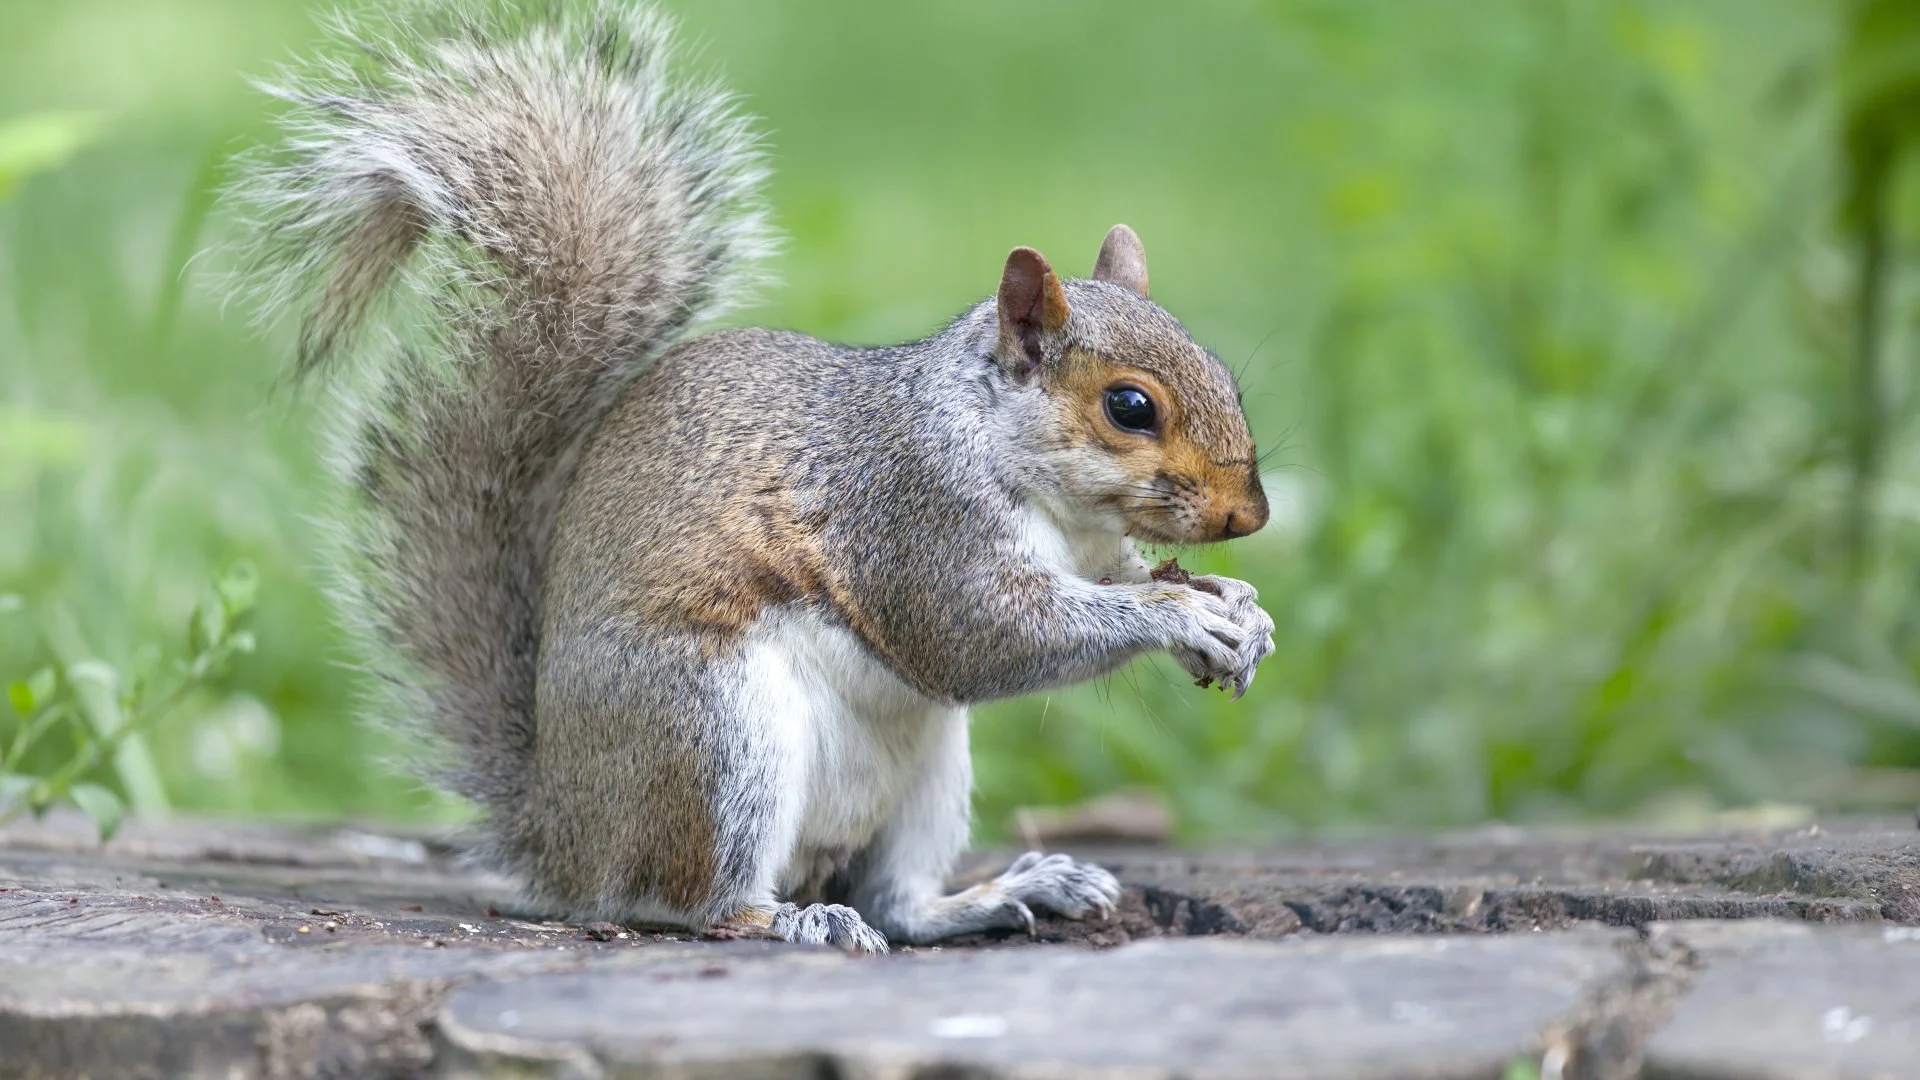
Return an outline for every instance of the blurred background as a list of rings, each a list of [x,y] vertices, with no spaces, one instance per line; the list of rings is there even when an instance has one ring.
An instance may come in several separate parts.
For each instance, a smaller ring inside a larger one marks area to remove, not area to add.
[[[1352,826],[1617,818],[1690,824],[1722,814],[1911,807],[1920,796],[1920,433],[1914,426],[1920,175],[1901,152],[1920,131],[1920,3],[1830,0],[1072,0],[671,2],[707,70],[739,89],[771,138],[777,218],[790,240],[762,305],[738,318],[862,344],[917,338],[993,288],[1007,248],[1037,245],[1066,273],[1085,275],[1107,226],[1124,220],[1145,238],[1157,298],[1241,374],[1276,513],[1267,531],[1225,548],[1178,552],[1187,565],[1250,579],[1277,621],[1279,650],[1240,703],[1195,688],[1164,658],[1088,686],[982,709],[976,727],[979,835],[1000,834],[1011,810],[1137,787],[1163,792],[1188,840]],[[259,568],[258,651],[158,721],[94,776],[143,811],[449,818],[461,812],[381,764],[391,747],[352,721],[357,683],[317,582],[314,514],[326,505],[310,408],[274,386],[291,335],[221,301],[214,248],[231,233],[212,197],[231,155],[270,136],[268,102],[246,84],[316,38],[315,7],[299,0],[0,0],[0,584],[0,679],[92,657],[123,665],[145,641],[178,648],[193,603],[219,568],[242,556]],[[58,766],[57,740],[23,767]]]

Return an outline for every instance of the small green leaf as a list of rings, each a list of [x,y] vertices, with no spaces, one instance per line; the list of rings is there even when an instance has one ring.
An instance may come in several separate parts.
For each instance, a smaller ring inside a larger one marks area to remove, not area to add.
[[[220,593],[214,588],[209,586],[195,607],[189,625],[189,647],[195,655],[204,653],[221,643],[228,628],[226,609]]]
[[[8,685],[8,698],[15,711],[23,718],[31,716],[52,698],[57,687],[57,675],[51,667],[41,669],[25,680],[16,681]]]
[[[25,599],[21,595],[12,593],[0,593],[0,615],[18,613],[25,609]]]
[[[258,575],[254,567],[249,561],[241,560],[234,563],[220,578],[215,585],[230,620],[236,619],[254,606],[258,589]]]
[[[107,788],[91,783],[75,784],[69,793],[74,802],[94,821],[102,843],[110,840],[122,822],[125,808],[118,796]]]
[[[257,644],[255,637],[251,631],[241,630],[233,633],[229,639],[229,645],[233,652],[250,654],[255,651]]]

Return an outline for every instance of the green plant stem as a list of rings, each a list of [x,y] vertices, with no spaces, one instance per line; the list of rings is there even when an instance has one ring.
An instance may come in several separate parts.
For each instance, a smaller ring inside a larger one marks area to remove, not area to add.
[[[10,772],[41,735],[64,715],[71,711],[64,705],[55,705],[43,710],[36,716],[22,720],[21,726],[5,756],[0,761],[0,772]]]
[[[142,736],[134,734],[114,741],[117,749],[110,762],[134,813],[144,816],[162,816],[171,808],[163,781]],[[98,654],[90,646],[71,609],[66,604],[54,603],[46,609],[43,626],[48,641],[60,663],[68,667]],[[101,708],[98,694],[76,687],[75,695],[78,714],[103,735],[112,734],[115,728],[125,726],[128,720],[112,708]]]
[[[190,693],[204,681],[204,673],[212,666],[196,663],[191,673],[160,702],[130,716],[111,734],[90,742],[85,752],[75,757],[51,775],[38,781],[42,789],[57,792],[64,791],[87,772],[109,759],[127,737],[163,716],[182,703]],[[16,820],[27,808],[32,800],[23,800],[18,804],[0,811],[0,826]]]

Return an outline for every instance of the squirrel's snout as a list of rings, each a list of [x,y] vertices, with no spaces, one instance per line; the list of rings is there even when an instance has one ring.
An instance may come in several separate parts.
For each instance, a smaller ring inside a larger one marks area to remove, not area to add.
[[[1245,497],[1238,503],[1229,507],[1222,520],[1220,530],[1222,540],[1230,540],[1250,535],[1260,530],[1267,522],[1269,515],[1269,506],[1263,489],[1256,483]]]

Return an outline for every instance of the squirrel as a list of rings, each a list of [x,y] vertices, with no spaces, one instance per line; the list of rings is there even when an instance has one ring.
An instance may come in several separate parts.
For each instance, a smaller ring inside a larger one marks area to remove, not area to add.
[[[697,333],[752,293],[755,262],[773,248],[758,138],[726,92],[669,78],[671,27],[652,10],[621,0],[413,0],[398,13],[337,21],[317,59],[262,85],[285,102],[287,139],[257,151],[230,192],[250,214],[249,278],[274,310],[300,311],[295,379],[328,369],[338,485],[336,592],[378,686],[371,714],[421,736],[424,772],[480,809],[476,858],[522,882],[528,907],[558,917],[773,938],[869,953],[997,927],[1033,932],[1035,908],[1072,918],[1111,915],[1121,890],[1109,871],[1062,854],[1027,853],[986,884],[945,892],[971,830],[968,706],[1086,680],[1163,649],[1194,677],[1243,693],[1274,641],[1253,587],[1227,577],[1156,581],[1134,542],[1195,544],[1252,534],[1269,516],[1252,439],[1230,371],[1151,298],[1141,240],[1123,224],[1106,235],[1089,280],[1065,280],[1031,247],[1011,250],[994,293],[924,341],[860,349],[766,328]]]

